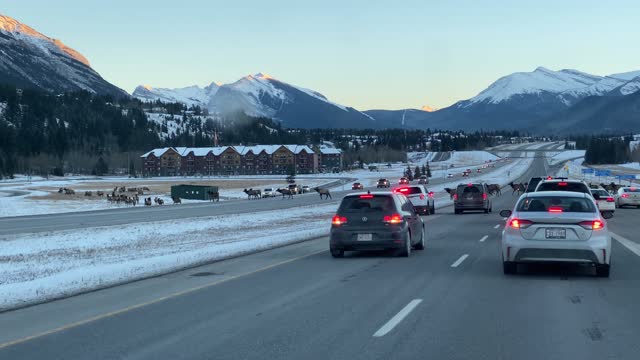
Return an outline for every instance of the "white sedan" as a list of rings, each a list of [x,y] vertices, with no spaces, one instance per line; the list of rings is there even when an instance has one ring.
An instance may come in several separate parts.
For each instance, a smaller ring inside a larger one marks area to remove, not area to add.
[[[598,207],[601,212],[609,211],[614,212],[616,207],[614,197],[605,190],[601,188],[596,189],[590,189],[592,195],[596,201]]]
[[[611,256],[611,239],[605,219],[611,218],[614,213],[608,212],[600,213],[594,200],[589,194],[563,191],[542,191],[522,194],[513,210],[502,210],[499,215],[508,218],[502,234],[502,250],[503,270],[505,274],[513,274],[517,272],[517,265],[521,263],[540,262],[569,262],[594,264],[597,277],[609,277]]]

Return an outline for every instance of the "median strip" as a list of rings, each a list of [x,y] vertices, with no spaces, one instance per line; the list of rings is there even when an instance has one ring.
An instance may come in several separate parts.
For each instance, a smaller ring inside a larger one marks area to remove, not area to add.
[[[375,337],[381,337],[385,335],[395,328],[395,327],[424,300],[420,299],[415,299],[410,302],[401,310],[377,331],[372,335]]]

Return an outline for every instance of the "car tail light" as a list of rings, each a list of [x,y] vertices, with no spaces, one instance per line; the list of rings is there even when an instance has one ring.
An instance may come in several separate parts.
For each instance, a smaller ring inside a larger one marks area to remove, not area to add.
[[[392,214],[394,215],[388,215],[383,217],[383,221],[386,223],[391,224],[399,224],[403,223],[404,220],[401,215],[397,214]]]
[[[566,186],[569,184],[566,182],[560,182],[559,181],[558,186]]]
[[[579,223],[580,226],[588,230],[600,230],[604,228],[604,223],[600,220],[595,220],[593,221],[584,221]]]
[[[485,193],[482,194],[483,200],[487,200],[487,194]]]
[[[332,225],[339,226],[347,223],[347,219],[348,218],[337,215],[335,215],[332,219]]]
[[[433,192],[429,192],[428,195],[428,197],[433,198],[434,197],[434,193]]]
[[[474,185],[472,183],[468,183],[467,186],[470,187]]]
[[[534,223],[531,221],[522,219],[514,218],[509,222],[509,226],[513,228],[520,229],[524,229],[532,225]]]
[[[607,197],[606,201],[609,202],[613,202],[615,201],[613,197]]]
[[[554,213],[559,213],[563,212],[563,209],[561,207],[553,206],[551,207],[549,207],[548,211]]]
[[[629,195],[625,193],[626,194],[622,194],[621,197],[624,198],[628,198],[629,196]]]
[[[454,201],[458,199],[458,195],[456,193],[455,195],[454,193],[453,198]]]
[[[362,199],[372,199],[374,196],[371,194],[365,194],[358,196]]]
[[[552,178],[553,177],[549,176],[548,175],[547,180],[552,180]]]
[[[423,200],[424,200],[425,197],[424,194],[420,194],[420,199]]]

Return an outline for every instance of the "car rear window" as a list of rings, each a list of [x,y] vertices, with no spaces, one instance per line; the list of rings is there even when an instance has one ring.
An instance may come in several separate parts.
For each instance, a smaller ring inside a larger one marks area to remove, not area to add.
[[[473,193],[480,193],[482,192],[479,186],[475,185],[471,186],[466,185],[462,185],[457,188],[457,192],[460,193],[464,194]]]
[[[525,198],[518,204],[517,209],[518,212],[540,212],[553,211],[553,209],[563,212],[575,212],[586,213],[595,212],[595,208],[591,200],[586,198],[566,197],[539,197]]]
[[[265,188],[264,191],[273,191],[272,188]]]
[[[391,212],[395,211],[395,206],[393,198],[391,196],[379,195],[375,195],[371,197],[364,195],[366,196],[353,196],[344,198],[338,210],[339,213],[353,213],[376,212]]]
[[[624,188],[623,191],[626,192],[632,192],[637,193],[635,192],[640,192],[640,189],[636,188]]]
[[[604,190],[594,190],[590,191],[595,195],[596,194],[602,197],[608,197],[609,195],[609,193]]]
[[[590,194],[590,191],[586,185],[581,183],[571,182],[547,182],[539,185],[536,191],[563,191],[578,192]]]
[[[542,179],[543,178],[532,178],[529,183],[527,187],[526,192],[533,192]]]

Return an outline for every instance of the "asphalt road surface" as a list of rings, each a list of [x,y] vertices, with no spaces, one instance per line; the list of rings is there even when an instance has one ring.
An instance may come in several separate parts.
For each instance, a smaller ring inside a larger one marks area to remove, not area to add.
[[[498,239],[504,222],[496,210],[512,207],[517,197],[507,193],[494,199],[493,214],[473,213],[454,216],[450,207],[426,218],[428,239],[425,251],[414,251],[410,258],[396,258],[394,253],[350,253],[343,259],[333,259],[328,252],[328,239],[323,238],[32,307],[0,314],[0,359],[536,359],[639,359],[640,313],[637,300],[640,296],[640,246],[633,241],[639,209],[620,209],[608,223],[613,233],[626,240],[613,242],[611,279],[596,278],[589,267],[561,266],[526,266],[515,276],[503,276]],[[538,158],[525,178],[545,171],[542,158]]]

